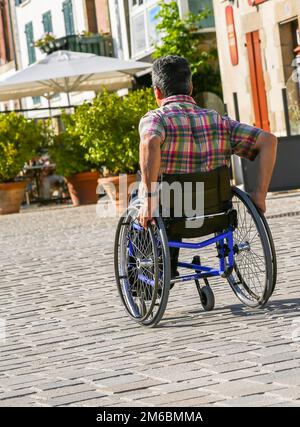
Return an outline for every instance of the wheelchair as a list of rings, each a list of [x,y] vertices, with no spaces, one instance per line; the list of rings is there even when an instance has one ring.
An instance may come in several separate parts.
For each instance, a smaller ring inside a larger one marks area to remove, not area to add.
[[[198,228],[186,226],[189,222],[199,218],[174,215],[174,199],[170,198],[171,209],[165,218],[163,203],[160,207],[160,215],[145,229],[139,224],[138,215],[141,202],[136,195],[132,197],[128,207],[119,220],[115,237],[114,262],[116,282],[121,300],[129,316],[140,325],[151,327],[156,326],[162,318],[167,306],[170,289],[181,282],[191,281],[195,283],[203,309],[207,311],[213,310],[216,301],[208,279],[219,276],[227,281],[237,298],[245,305],[252,308],[261,308],[267,303],[273,292],[276,284],[277,270],[276,254],[271,232],[265,217],[256,207],[247,193],[236,187],[231,187],[228,166],[223,166],[213,171],[193,174],[170,174],[161,176],[161,183],[165,183],[204,182],[204,210],[202,218],[202,226]],[[190,263],[178,260],[178,268],[187,270],[186,274],[171,275],[170,248],[183,248],[197,251],[214,244],[217,260],[215,266],[202,265],[200,255],[194,255]],[[193,184],[189,191],[194,203],[198,196],[197,190]],[[174,239],[174,235],[180,235],[180,239]]]

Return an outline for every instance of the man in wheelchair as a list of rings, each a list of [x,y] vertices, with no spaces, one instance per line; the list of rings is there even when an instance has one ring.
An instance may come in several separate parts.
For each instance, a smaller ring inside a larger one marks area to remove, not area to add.
[[[214,308],[214,296],[208,280],[213,277],[223,277],[242,303],[252,308],[263,307],[271,296],[276,283],[276,255],[270,230],[263,214],[266,209],[265,200],[276,156],[276,137],[262,130],[219,115],[216,111],[203,109],[197,105],[191,95],[193,89],[191,71],[188,63],[184,58],[176,56],[166,56],[155,61],[153,65],[153,85],[158,108],[147,113],[140,121],[140,152],[141,182],[138,197],[133,197],[127,209],[120,218],[116,232],[114,252],[116,282],[121,300],[129,316],[141,325],[152,327],[159,323],[167,306],[169,291],[175,283],[194,281],[204,310],[209,311]],[[231,187],[229,174],[230,156],[234,154],[252,160],[258,157],[259,165],[256,188],[250,196],[238,188]],[[215,246],[219,265],[204,265],[198,253],[199,249]],[[178,257],[180,248],[198,250],[190,262],[180,261]],[[206,236],[202,241],[184,240]],[[190,272],[180,274],[181,269]]]
[[[149,112],[141,119],[139,128],[141,141],[140,146],[140,155],[141,177],[143,188],[143,203],[139,215],[139,222],[145,229],[157,214],[159,201],[155,183],[159,181],[197,182],[203,180],[205,185],[204,200],[205,215],[224,212],[228,210],[231,197],[229,176],[230,156],[234,154],[253,161],[258,155],[259,165],[256,188],[250,197],[261,213],[266,211],[265,201],[276,157],[277,140],[275,136],[258,128],[237,122],[227,116],[223,117],[215,111],[200,108],[191,96],[193,90],[191,70],[188,61],[182,57],[169,55],[158,59],[153,63],[152,80],[155,97],[159,108]],[[228,223],[228,218],[215,217],[211,222],[207,217],[202,226],[202,230],[187,229],[180,220],[167,224],[167,233],[170,240],[180,240],[184,237],[196,237],[224,229]],[[176,277],[179,248],[170,247],[171,263],[171,276]],[[194,189],[191,199],[195,199],[196,193]]]

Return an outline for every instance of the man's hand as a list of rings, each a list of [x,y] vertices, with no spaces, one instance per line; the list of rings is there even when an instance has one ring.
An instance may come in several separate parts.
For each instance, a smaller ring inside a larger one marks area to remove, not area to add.
[[[143,228],[147,229],[149,220],[153,224],[155,223],[154,219],[157,215],[158,204],[158,200],[157,197],[151,197],[153,198],[148,197],[150,198],[145,198],[144,202],[140,209],[138,217],[139,222]]]
[[[264,194],[255,192],[252,192],[250,195],[251,199],[257,208],[263,213],[267,212],[266,211],[266,197]]]

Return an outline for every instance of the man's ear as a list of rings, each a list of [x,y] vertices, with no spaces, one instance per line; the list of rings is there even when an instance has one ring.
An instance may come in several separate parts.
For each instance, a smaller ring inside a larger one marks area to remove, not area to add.
[[[156,87],[154,88],[154,92],[156,100],[156,101],[159,107],[161,106],[162,101],[164,98],[164,97],[161,91],[158,87]]]
[[[193,84],[191,81],[190,86],[190,92],[189,92],[191,96],[193,92]]]
[[[161,88],[156,87],[154,88],[155,96],[157,99],[162,100],[164,98],[160,89]]]

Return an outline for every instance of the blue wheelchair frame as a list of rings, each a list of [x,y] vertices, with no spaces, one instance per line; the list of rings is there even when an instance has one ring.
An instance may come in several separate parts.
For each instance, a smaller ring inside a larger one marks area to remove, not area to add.
[[[178,267],[181,267],[194,270],[194,274],[179,276],[176,278],[176,282],[180,281],[184,282],[185,281],[193,280],[215,276],[226,277],[229,271],[232,271],[234,264],[234,257],[233,228],[229,227],[227,231],[219,234],[216,236],[198,243],[193,243],[170,241],[168,242],[169,247],[191,249],[201,249],[210,245],[217,243],[219,244],[218,252],[219,254],[219,269],[207,266],[183,262],[178,261]],[[228,253],[225,252],[225,247],[228,249]],[[228,262],[226,262],[226,258],[228,255]],[[227,241],[227,246],[225,246],[225,241]]]
[[[226,232],[223,232],[213,237],[197,243],[193,243],[181,242],[169,240],[168,245],[169,247],[189,249],[201,249],[210,245],[218,243],[219,269],[207,266],[192,263],[178,262],[178,267],[180,267],[194,270],[195,274],[184,275],[171,279],[171,283],[185,282],[214,276],[228,277],[226,276],[231,273],[234,265],[234,250],[233,233],[234,229],[231,225]],[[139,275],[139,279],[149,285],[154,286],[154,281],[149,279],[143,275]],[[144,228],[137,224],[133,224],[134,228],[141,231]],[[228,262],[225,260],[228,256]]]

